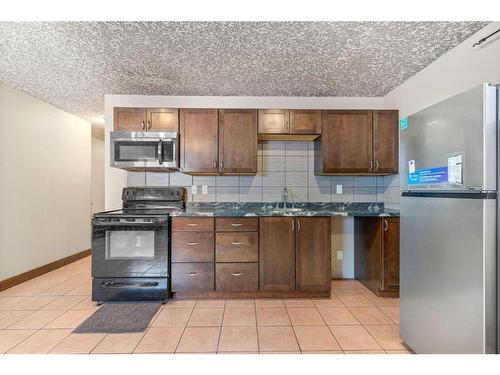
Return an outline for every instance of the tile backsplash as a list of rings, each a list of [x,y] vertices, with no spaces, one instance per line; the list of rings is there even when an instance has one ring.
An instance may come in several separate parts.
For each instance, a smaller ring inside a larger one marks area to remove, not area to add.
[[[192,176],[177,172],[166,173],[146,172],[127,172],[127,186],[182,186],[187,188],[188,196],[188,201],[201,202],[221,201],[232,202],[247,202],[276,201],[281,200],[284,187],[288,188],[290,201],[313,202],[384,202],[387,208],[399,209],[399,175],[383,176],[314,176],[314,142],[284,141],[266,141],[258,143],[258,174],[253,176]],[[197,195],[191,194],[191,185],[197,185]],[[201,194],[203,185],[208,186],[208,195]],[[342,185],[342,194],[336,194],[336,185]]]

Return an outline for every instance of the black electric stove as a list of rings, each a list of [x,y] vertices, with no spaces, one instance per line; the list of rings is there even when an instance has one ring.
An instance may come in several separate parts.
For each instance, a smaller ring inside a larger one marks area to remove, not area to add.
[[[112,301],[166,301],[170,295],[170,222],[169,213],[184,209],[186,192],[184,188],[172,187],[129,187],[122,190],[123,209],[96,213],[92,219],[92,275],[93,279],[92,300],[97,302]]]

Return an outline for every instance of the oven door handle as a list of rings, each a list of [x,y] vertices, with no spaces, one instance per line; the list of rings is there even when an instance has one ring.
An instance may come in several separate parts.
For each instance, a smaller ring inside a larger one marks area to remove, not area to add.
[[[102,282],[101,285],[104,288],[147,288],[156,287],[160,284],[157,282]]]

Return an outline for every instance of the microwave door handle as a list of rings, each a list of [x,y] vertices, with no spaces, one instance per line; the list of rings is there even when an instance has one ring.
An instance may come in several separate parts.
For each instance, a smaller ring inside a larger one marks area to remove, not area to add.
[[[161,166],[163,163],[164,159],[163,142],[161,138],[158,143],[158,147],[159,163]]]

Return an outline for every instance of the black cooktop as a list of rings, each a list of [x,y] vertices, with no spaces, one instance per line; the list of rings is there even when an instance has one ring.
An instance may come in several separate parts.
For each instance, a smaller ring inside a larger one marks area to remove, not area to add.
[[[183,210],[180,208],[161,208],[153,209],[151,208],[147,209],[143,209],[127,208],[125,209],[121,209],[110,211],[101,212],[94,214],[94,217],[126,217],[124,216],[132,217],[137,216],[135,217],[150,216],[166,216],[170,213],[175,211],[175,212]]]

